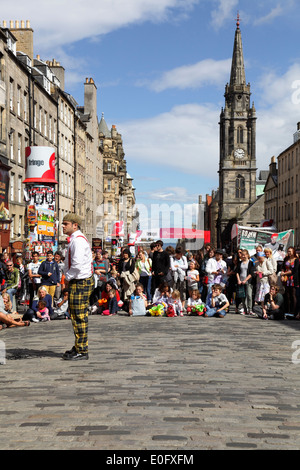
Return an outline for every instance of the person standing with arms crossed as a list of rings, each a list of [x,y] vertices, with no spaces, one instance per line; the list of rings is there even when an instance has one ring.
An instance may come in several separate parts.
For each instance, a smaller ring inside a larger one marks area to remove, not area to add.
[[[92,262],[92,254],[90,246],[87,239],[80,230],[81,220],[79,216],[75,214],[67,214],[62,221],[63,233],[69,237],[69,243],[65,261],[65,283],[67,288],[69,288],[69,310],[71,317],[75,338],[75,344],[71,350],[67,351],[63,354],[63,359],[68,360],[75,360],[88,359],[88,309],[90,296],[94,288],[94,280]]]

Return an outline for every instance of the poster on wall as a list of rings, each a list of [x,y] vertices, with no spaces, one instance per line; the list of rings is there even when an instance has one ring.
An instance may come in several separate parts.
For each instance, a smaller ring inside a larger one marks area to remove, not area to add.
[[[9,218],[8,193],[9,195],[9,171],[5,168],[0,168],[0,220],[8,220]]]
[[[57,251],[57,237],[55,203],[55,190],[54,186],[38,184],[34,184],[30,185],[27,185],[24,192],[27,203],[27,219],[28,233],[26,251],[26,258],[30,259],[32,251],[37,251],[41,257],[45,257],[48,250]]]

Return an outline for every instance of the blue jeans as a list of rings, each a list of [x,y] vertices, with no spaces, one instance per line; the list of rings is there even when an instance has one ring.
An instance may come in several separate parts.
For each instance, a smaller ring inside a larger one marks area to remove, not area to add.
[[[220,315],[220,314],[224,316],[226,315],[226,311],[224,310],[221,311],[217,313],[217,310],[219,309],[215,308],[206,306],[206,314],[208,317],[212,317],[216,315],[216,316]]]
[[[13,305],[13,299],[17,291],[17,289],[15,288],[9,288],[11,289],[7,289],[7,293],[9,294],[10,298],[10,299]]]
[[[140,280],[139,281],[143,286],[144,290],[144,294],[146,294],[148,302],[149,301],[151,301],[151,276],[140,276]]]

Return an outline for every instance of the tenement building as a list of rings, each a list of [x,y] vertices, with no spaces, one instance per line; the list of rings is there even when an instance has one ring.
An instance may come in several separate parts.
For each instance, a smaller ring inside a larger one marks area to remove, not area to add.
[[[26,207],[23,198],[23,182],[25,178],[25,148],[29,146],[48,146],[54,148],[56,156],[57,203],[56,208],[59,227],[65,213],[75,211],[83,217],[86,233],[90,241],[96,234],[97,226],[102,225],[101,207],[103,200],[103,165],[98,143],[97,91],[93,78],[87,79],[84,85],[84,106],[80,107],[72,96],[65,91],[65,69],[55,60],[42,60],[40,56],[33,57],[33,30],[28,21],[11,21],[8,26],[5,21],[0,29],[0,167],[9,173],[9,191],[8,198],[10,225],[10,242],[24,239],[26,231],[25,217]],[[60,228],[58,237],[63,236]]]
[[[118,232],[114,231],[116,222],[120,222],[122,229],[120,237],[126,240],[130,232],[136,230],[137,218],[137,213],[135,207],[135,189],[132,182],[133,181],[127,171],[127,165],[124,152],[122,136],[118,133],[115,125],[109,130],[103,114],[99,124],[99,146],[103,161],[104,194],[103,213],[104,238],[108,247],[111,239],[118,236]]]
[[[269,174],[265,189],[265,209],[266,217],[274,220],[274,224],[279,232],[294,229],[294,244],[299,250],[300,246],[300,223],[299,219],[300,201],[300,188],[299,190],[300,176],[300,121],[297,125],[297,130],[294,135],[293,144],[278,155],[276,165],[276,158],[272,157]]]

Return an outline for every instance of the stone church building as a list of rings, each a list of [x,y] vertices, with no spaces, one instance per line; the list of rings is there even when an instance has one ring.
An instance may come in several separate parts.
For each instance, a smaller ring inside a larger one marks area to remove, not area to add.
[[[257,119],[256,110],[251,100],[250,83],[246,82],[242,39],[240,25],[238,20],[235,34],[230,81],[225,88],[225,106],[221,111],[219,124],[220,128],[219,184],[219,188],[210,196],[206,195],[205,229],[211,231],[211,242],[215,247],[230,248],[232,226],[236,224],[255,227],[259,226],[264,218],[264,195],[262,190],[264,186],[266,176],[262,171],[257,179],[256,148],[256,123]]]

